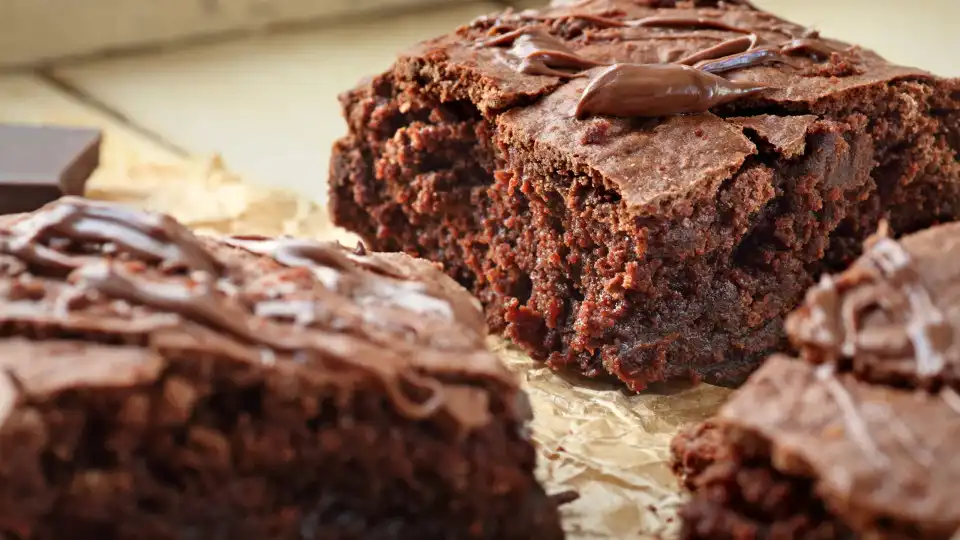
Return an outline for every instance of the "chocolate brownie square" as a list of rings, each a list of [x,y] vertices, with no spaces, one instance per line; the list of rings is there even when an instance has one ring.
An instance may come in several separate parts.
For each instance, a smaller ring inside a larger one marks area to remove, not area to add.
[[[593,376],[612,374],[636,390],[662,379],[692,377],[723,384],[738,384],[769,352],[785,346],[783,319],[822,272],[843,268],[857,256],[862,241],[885,216],[899,234],[960,216],[960,85],[914,68],[892,65],[873,52],[830,39],[741,2],[585,0],[570,5],[487,16],[402,54],[394,66],[341,97],[350,133],[335,145],[331,166],[331,207],[335,222],[363,236],[376,250],[405,252],[443,263],[448,272],[482,299],[490,328],[512,338],[534,357]]]
[[[696,463],[700,466],[683,469],[686,484],[695,494],[680,512],[683,522],[682,539],[838,540],[855,538],[948,540],[960,527],[960,467],[955,457],[960,441],[960,402],[953,388],[934,393],[869,384],[849,374],[834,374],[801,361],[777,355],[766,362],[731,399],[713,421],[721,433],[705,438],[679,438],[673,446],[677,462]]]
[[[857,538],[898,539],[949,539],[960,530],[960,462],[955,457],[960,441],[960,291],[960,222],[936,227],[894,241],[882,234],[868,240],[864,255],[840,276],[827,275],[809,292],[803,305],[786,319],[789,335],[801,350],[802,361],[775,356],[756,372],[710,422],[690,428],[673,441],[674,468],[694,495],[682,511],[685,539],[834,539]]]
[[[477,301],[431,264],[401,255],[348,250],[336,244],[280,238],[199,238],[168,217],[67,197],[31,214],[5,217],[0,228],[0,537],[23,539],[164,540],[562,538],[556,506],[534,479],[535,453],[529,433],[530,407],[516,380],[485,346],[486,327]]]

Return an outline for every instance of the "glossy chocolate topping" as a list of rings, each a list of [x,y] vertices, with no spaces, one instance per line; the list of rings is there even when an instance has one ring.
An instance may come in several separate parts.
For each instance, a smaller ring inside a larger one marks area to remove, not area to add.
[[[757,34],[751,34],[730,39],[687,56],[673,63],[688,65],[693,65],[703,61],[721,58],[751,50],[756,46],[758,39]]]
[[[709,73],[688,66],[672,64],[655,65],[633,64],[615,64],[596,73],[584,91],[576,107],[575,116],[581,118],[591,115],[605,115],[625,117],[653,117],[689,113],[704,112],[713,107],[766,90],[766,86],[751,82],[730,81]]]
[[[784,56],[778,47],[761,47],[755,49],[715,59],[698,62],[694,67],[707,72],[717,74],[740,69],[744,69],[756,66],[774,63],[786,64],[799,69],[797,64],[790,59]]]
[[[561,40],[554,37],[544,30],[536,27],[527,27],[494,37],[481,43],[482,46],[491,46],[512,45],[507,53],[510,59],[509,64],[522,73],[569,78],[582,76],[577,73],[570,73],[558,70],[567,69],[578,71],[604,65],[581,57]]]
[[[217,241],[199,238],[169,217],[82,199],[67,197],[34,213],[14,218],[8,226],[0,226],[0,254],[23,262],[47,288],[51,308],[8,303],[0,306],[0,319],[24,317],[31,322],[48,308],[56,324],[111,325],[112,315],[84,315],[89,306],[136,306],[131,328],[158,326],[165,331],[211,332],[209,339],[231,339],[265,363],[293,361],[298,365],[343,365],[347,372],[359,370],[379,380],[399,412],[416,420],[444,410],[466,429],[487,424],[489,418],[488,397],[477,389],[439,382],[436,372],[471,373],[513,384],[509,374],[485,348],[485,321],[476,301],[429,263],[397,254],[379,254],[348,250],[338,244],[283,238],[238,237]],[[41,277],[53,272],[66,276],[66,281]]]
[[[677,28],[700,29],[710,29],[721,30],[745,34],[753,33],[750,29],[743,28],[731,25],[719,20],[702,17],[660,16],[653,16],[640,19],[627,21],[625,26],[632,27],[654,27]]]
[[[898,375],[925,383],[960,376],[960,336],[956,336],[960,323],[960,297],[953,293],[960,285],[960,264],[953,262],[960,250],[960,225],[950,224],[910,236],[899,242],[880,234],[869,242],[865,253],[850,269],[838,276],[826,276],[808,292],[804,305],[787,319],[787,330],[791,338],[811,360],[819,362],[853,362],[856,369],[868,368],[877,375]]]

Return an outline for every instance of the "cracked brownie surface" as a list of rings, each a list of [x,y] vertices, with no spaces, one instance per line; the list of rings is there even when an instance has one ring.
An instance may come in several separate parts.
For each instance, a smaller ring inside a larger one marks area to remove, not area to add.
[[[570,368],[590,376],[613,375],[638,391],[652,381],[690,377],[723,384],[738,384],[769,351],[785,346],[783,319],[821,272],[843,268],[859,254],[861,242],[885,216],[898,234],[955,218],[960,212],[960,85],[916,69],[892,65],[872,52],[829,39],[741,2],[586,0],[573,5],[487,16],[403,53],[392,68],[341,97],[350,133],[335,145],[331,167],[331,207],[335,222],[363,236],[376,250],[405,252],[437,261],[484,302],[489,326],[556,368]],[[633,68],[635,81],[619,93],[598,91],[598,81],[617,83],[608,64],[669,64],[689,63],[699,74],[673,64],[663,69],[681,79],[717,90],[750,89],[733,100],[664,100],[664,93],[641,94],[644,71]]]
[[[787,318],[788,335],[800,350],[800,360],[776,355],[755,373],[710,422],[688,428],[672,442],[674,469],[693,496],[681,511],[684,539],[851,539],[856,538],[949,540],[960,530],[960,463],[955,457],[960,440],[960,295],[960,266],[955,262],[960,248],[960,224],[954,223],[925,230],[896,241],[881,235],[868,241],[864,255],[842,274],[825,276],[808,293],[802,306]]]
[[[531,410],[516,380],[485,347],[485,320],[475,299],[431,264],[401,255],[348,250],[338,244],[252,237],[198,238],[168,217],[67,197],[32,214],[0,217],[0,535],[23,540],[84,539],[438,539],[563,538],[555,505],[534,479],[535,453],[527,431]]]

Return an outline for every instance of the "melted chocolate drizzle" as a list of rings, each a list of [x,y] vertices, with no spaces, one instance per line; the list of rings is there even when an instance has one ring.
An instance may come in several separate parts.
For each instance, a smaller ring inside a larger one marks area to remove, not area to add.
[[[944,313],[938,308],[931,293],[925,286],[914,261],[901,244],[887,237],[883,228],[880,234],[869,242],[864,257],[837,279],[824,277],[819,285],[809,291],[803,308],[789,318],[787,324],[788,332],[798,343],[815,346],[822,355],[821,361],[832,364],[846,357],[851,358],[861,353],[886,357],[900,357],[912,354],[916,361],[915,370],[918,378],[925,381],[939,377],[947,366],[946,357],[960,342]],[[869,311],[877,308],[892,312],[904,312],[907,318],[903,322],[863,325],[862,320]]]
[[[626,21],[624,26],[633,27],[653,27],[676,28],[705,29],[711,29],[727,31],[744,34],[752,34],[751,30],[731,25],[719,20],[699,17],[652,16],[640,19]]]
[[[576,107],[575,114],[579,119],[592,114],[626,117],[653,117],[687,113],[704,112],[716,106],[763,91],[767,86],[750,82],[732,81],[687,66],[675,64],[650,65],[640,64],[616,64],[597,73],[585,89]]]
[[[540,28],[528,27],[497,36],[480,43],[484,47],[512,45],[507,53],[513,61],[509,62],[521,73],[568,78],[582,77],[581,73],[570,73],[558,70],[563,69],[582,70],[605,65],[582,57],[560,40]]]
[[[757,45],[758,37],[755,33],[730,39],[682,58],[673,63],[691,66],[703,61],[726,57],[731,55],[749,51]]]
[[[698,62],[694,67],[703,71],[716,74],[768,64],[775,63],[785,64],[795,68],[800,68],[797,64],[783,55],[778,47],[762,47],[715,59]]]
[[[15,223],[6,231],[0,232],[0,253],[11,255],[31,265],[69,273],[76,286],[66,289],[65,311],[69,311],[69,299],[88,291],[174,315],[247,343],[261,346],[261,358],[275,363],[279,352],[307,361],[336,361],[354,366],[378,378],[399,412],[414,420],[430,417],[441,408],[451,414],[465,429],[486,425],[490,418],[484,395],[465,396],[472,388],[447,388],[437,380],[419,373],[386,350],[383,358],[355,353],[350,337],[314,328],[307,331],[260,316],[232,297],[237,287],[227,279],[227,268],[187,229],[168,216],[146,213],[116,205],[68,197],[52,203]],[[338,287],[337,276],[353,277],[362,290],[352,300],[363,310],[365,296],[402,308],[452,318],[456,307],[441,294],[433,295],[426,284],[410,280],[402,271],[378,259],[349,251],[338,244],[288,239],[272,240],[261,237],[229,238],[228,243],[252,252],[268,254],[283,266],[313,268],[323,284]],[[81,247],[94,243],[109,246],[167,270],[183,268],[195,271],[189,276],[150,278],[141,276],[135,264],[105,261],[101,256],[68,255],[43,243],[56,240]],[[257,306],[259,312],[274,312],[313,320],[307,306],[299,305],[296,310],[285,310],[275,305]],[[424,399],[410,397],[411,387]],[[311,302],[315,311],[321,305]]]
[[[14,225],[10,234],[0,237],[0,252],[16,256],[28,263],[61,271],[73,270],[83,264],[82,258],[68,256],[43,244],[51,238],[65,238],[77,243],[94,242],[111,243],[122,251],[150,262],[161,262],[167,266],[183,268],[218,275],[223,269],[222,263],[209,253],[191,232],[168,216],[140,212],[114,205],[95,202],[75,197],[64,197]]]

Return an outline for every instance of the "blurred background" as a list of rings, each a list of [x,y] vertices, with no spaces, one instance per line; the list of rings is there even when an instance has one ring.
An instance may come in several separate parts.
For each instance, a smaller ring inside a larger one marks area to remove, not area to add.
[[[32,121],[103,124],[115,134],[108,149],[160,156],[222,154],[229,166],[251,181],[290,188],[323,201],[330,144],[344,131],[336,96],[361,78],[386,68],[399,50],[419,40],[448,31],[478,15],[511,6],[532,8],[547,1],[387,0],[0,0],[0,121]],[[823,34],[868,46],[895,62],[919,66],[945,76],[960,76],[960,0],[755,0],[757,5],[821,30]]]

